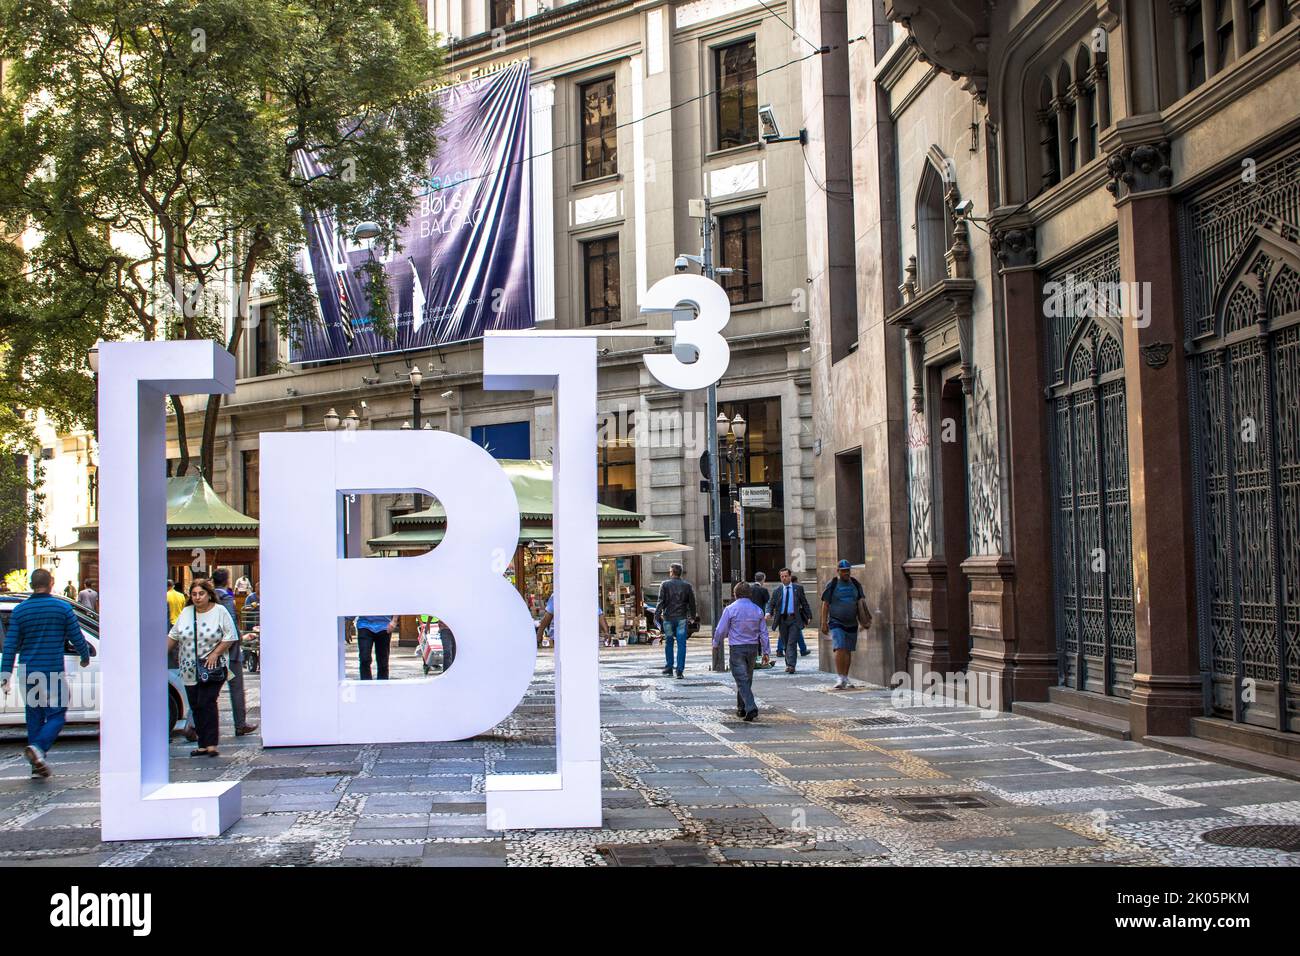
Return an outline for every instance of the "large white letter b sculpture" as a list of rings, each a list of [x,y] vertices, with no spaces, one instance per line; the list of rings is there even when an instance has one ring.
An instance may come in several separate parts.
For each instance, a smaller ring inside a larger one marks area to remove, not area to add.
[[[525,693],[533,673],[536,654],[531,614],[503,573],[515,551],[519,529],[516,499],[507,475],[485,450],[462,437],[440,431],[392,431],[262,435],[261,446],[263,641],[262,713],[264,742],[267,746],[460,740],[483,733],[508,716]],[[458,637],[455,664],[443,677],[363,682],[345,675],[342,627],[344,616],[437,613]],[[343,558],[341,511],[345,494],[416,491],[434,495],[447,511],[447,530],[443,541],[425,555],[399,558]]]

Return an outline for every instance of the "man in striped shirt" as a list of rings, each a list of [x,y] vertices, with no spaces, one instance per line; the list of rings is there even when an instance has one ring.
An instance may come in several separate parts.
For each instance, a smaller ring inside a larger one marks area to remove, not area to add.
[[[30,579],[32,594],[12,611],[0,661],[0,693],[8,694],[16,657],[21,660],[24,671],[23,682],[28,741],[24,754],[31,765],[33,776],[48,777],[52,774],[44,757],[64,726],[67,706],[67,689],[64,665],[65,642],[70,643],[79,656],[81,667],[88,667],[90,651],[73,610],[67,603],[52,595],[53,577],[46,569],[36,569]]]

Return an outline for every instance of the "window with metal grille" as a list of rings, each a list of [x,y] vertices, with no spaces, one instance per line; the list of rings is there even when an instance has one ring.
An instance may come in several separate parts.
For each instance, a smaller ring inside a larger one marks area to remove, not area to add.
[[[585,307],[585,325],[592,325],[618,321],[620,317],[620,289],[619,244],[616,236],[583,242],[582,247],[584,271]]]
[[[614,174],[617,170],[617,117],[614,79],[611,77],[583,84],[579,87],[580,121],[582,136],[582,180],[588,180]]]
[[[490,28],[495,29],[504,27],[514,22],[514,0],[490,0]]]
[[[758,98],[755,41],[750,39],[714,49],[716,104],[717,148],[723,149],[754,143],[758,138]]]
[[[722,283],[732,304],[759,302],[763,299],[762,276],[762,247],[760,210],[754,209],[717,217],[720,249],[720,264],[736,271],[722,277]]]

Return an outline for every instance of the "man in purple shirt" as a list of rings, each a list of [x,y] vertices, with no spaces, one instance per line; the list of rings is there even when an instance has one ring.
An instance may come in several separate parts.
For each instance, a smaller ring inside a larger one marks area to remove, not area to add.
[[[767,666],[769,659],[768,635],[763,610],[751,600],[751,589],[749,583],[739,582],[733,590],[734,601],[724,609],[713,635],[713,646],[717,647],[725,638],[729,643],[730,669],[737,686],[737,715],[749,722],[757,718],[758,710],[752,691],[752,682],[756,661],[761,651],[763,665]]]

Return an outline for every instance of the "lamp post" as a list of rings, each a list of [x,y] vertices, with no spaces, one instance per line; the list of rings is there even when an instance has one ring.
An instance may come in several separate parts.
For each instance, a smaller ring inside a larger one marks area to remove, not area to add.
[[[722,611],[721,542],[720,526],[721,514],[719,475],[718,434],[710,428],[706,433],[708,463],[709,503],[709,569],[711,601],[711,627],[716,628]],[[685,272],[690,262],[698,264],[704,277],[714,281],[720,272],[728,273],[732,270],[717,270],[713,262],[713,223],[709,198],[690,200],[688,205],[690,217],[701,219],[702,250],[699,256],[678,255],[674,266],[675,272]],[[710,384],[706,391],[706,415],[710,421],[718,416],[717,399],[717,382]],[[712,657],[712,670],[719,673],[727,670],[724,652],[720,646],[714,646]]]
[[[355,551],[360,547],[352,542],[354,526],[354,511],[357,507],[355,495],[347,495],[345,499],[343,509],[343,529],[344,557],[353,557]],[[341,418],[334,407],[330,407],[323,417],[322,422],[326,430],[331,432],[336,431],[341,427],[348,432],[355,431],[359,426],[360,419],[355,409],[351,409],[346,417]],[[359,526],[359,519],[355,525]]]
[[[421,427],[421,386],[423,375],[418,363],[411,367],[408,377],[412,388],[412,417],[409,427],[419,431]],[[415,513],[423,510],[423,495],[416,491],[413,495],[413,505]]]
[[[737,546],[732,563],[733,570],[738,571],[740,580],[746,580],[745,553],[745,524],[743,508],[740,501],[740,485],[744,479],[745,439],[747,424],[739,412],[730,422],[721,411],[715,421],[715,430],[720,443],[725,440],[726,481],[728,485],[731,508],[736,517],[736,539]]]

